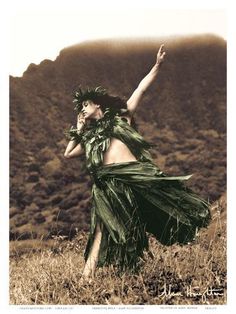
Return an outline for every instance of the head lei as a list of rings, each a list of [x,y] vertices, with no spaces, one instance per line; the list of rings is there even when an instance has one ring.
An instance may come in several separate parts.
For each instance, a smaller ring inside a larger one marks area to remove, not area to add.
[[[108,94],[106,90],[100,86],[93,88],[86,87],[88,88],[84,90],[83,91],[81,87],[78,88],[78,91],[75,92],[75,97],[73,101],[75,104],[74,111],[75,109],[78,113],[79,112],[82,110],[82,103],[87,100],[95,101],[100,97]]]

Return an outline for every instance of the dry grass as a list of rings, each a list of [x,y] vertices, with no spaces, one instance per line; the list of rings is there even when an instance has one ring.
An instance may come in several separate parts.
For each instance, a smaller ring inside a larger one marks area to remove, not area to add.
[[[55,238],[53,242],[45,247],[43,241],[33,242],[23,241],[24,245],[28,247],[28,251],[22,248],[22,242],[11,243],[10,274],[10,296],[11,304],[23,305],[44,304],[66,305],[85,304],[95,305],[102,304],[108,305],[119,304],[129,305],[152,304],[160,305],[167,304],[183,305],[202,304],[226,304],[226,233],[225,222],[216,215],[210,228],[201,232],[195,243],[183,246],[175,245],[168,247],[160,245],[153,237],[149,238],[151,250],[154,256],[145,255],[141,272],[137,275],[124,274],[118,277],[113,266],[97,269],[96,280],[90,284],[84,285],[78,284],[84,263],[83,252],[87,237],[86,233],[79,233],[75,239],[71,242],[59,237]]]

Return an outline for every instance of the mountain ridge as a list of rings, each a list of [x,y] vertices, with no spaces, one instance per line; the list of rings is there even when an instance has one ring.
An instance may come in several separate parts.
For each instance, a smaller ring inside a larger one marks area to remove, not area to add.
[[[69,233],[77,227],[88,230],[90,193],[91,182],[85,168],[84,157],[68,161],[63,159],[63,153],[67,143],[62,132],[77,120],[73,108],[73,95],[78,85],[89,86],[100,85],[108,89],[110,93],[128,98],[141,80],[151,68],[155,61],[157,51],[164,38],[151,41],[135,40],[130,42],[121,40],[115,41],[104,40],[80,44],[62,49],[54,61],[45,59],[38,65],[30,64],[22,77],[10,77],[10,179],[11,189],[10,194],[11,234],[13,238],[17,236],[27,237],[52,234],[56,232]],[[226,42],[217,36],[203,36],[175,37],[166,40],[167,57],[161,68],[157,79],[144,96],[135,116],[140,133],[147,139],[158,144],[158,150],[152,152],[155,162],[166,171],[172,174],[197,173],[190,184],[204,197],[216,200],[225,192],[226,173]]]

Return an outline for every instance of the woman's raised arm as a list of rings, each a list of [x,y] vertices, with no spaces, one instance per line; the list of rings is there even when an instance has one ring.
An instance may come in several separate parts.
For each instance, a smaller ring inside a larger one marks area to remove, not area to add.
[[[131,114],[133,114],[137,107],[142,96],[147,89],[156,78],[159,71],[160,66],[164,59],[166,53],[164,51],[164,44],[162,44],[159,49],[158,54],[157,52],[156,62],[150,71],[141,81],[127,102],[127,108]]]

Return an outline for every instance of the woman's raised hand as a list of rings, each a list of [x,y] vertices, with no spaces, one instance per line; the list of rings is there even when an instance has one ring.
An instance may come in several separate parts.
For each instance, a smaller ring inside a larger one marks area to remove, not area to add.
[[[162,63],[166,54],[166,52],[164,50],[164,44],[162,44],[159,49],[158,53],[157,54],[156,64],[158,64],[158,65]]]

